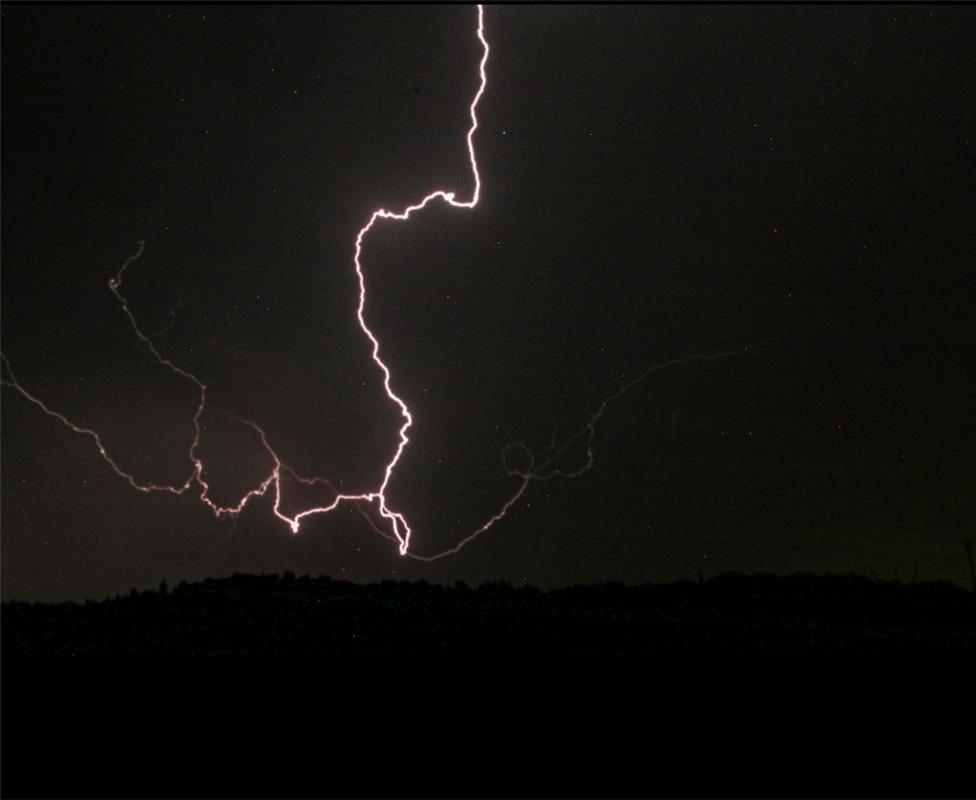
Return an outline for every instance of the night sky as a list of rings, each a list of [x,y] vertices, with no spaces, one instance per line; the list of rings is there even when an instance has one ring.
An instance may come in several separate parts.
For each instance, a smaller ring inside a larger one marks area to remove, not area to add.
[[[547,587],[597,581],[672,581],[727,571],[852,572],[886,578],[969,581],[962,541],[974,535],[976,360],[973,314],[976,237],[976,8],[969,6],[514,6],[487,6],[488,77],[475,144],[483,184],[480,204],[470,212],[436,203],[408,223],[380,223],[366,240],[367,317],[416,424],[387,496],[414,526],[411,549],[424,556],[450,547],[492,514],[518,484],[503,471],[499,452],[512,440],[538,450],[580,428],[600,401],[653,364],[732,349],[743,354],[657,371],[607,408],[594,439],[595,466],[579,479],[535,482],[509,517],[458,554],[429,565],[403,558],[350,507],[305,521],[297,537],[257,498],[236,521],[218,521],[194,496],[140,495],[111,471],[92,444],[3,388],[2,598],[77,599],[241,572],[326,574],[351,580],[507,581]],[[231,414],[259,422],[289,465],[358,492],[375,488],[396,444],[399,419],[355,319],[354,239],[376,207],[400,209],[438,187],[468,198],[473,187],[465,140],[481,55],[474,6],[74,6],[4,4],[2,15],[2,349],[23,386],[77,423],[97,429],[114,458],[145,481],[180,482],[187,476],[195,388],[159,365],[135,336],[106,283],[145,238],[145,254],[127,270],[124,294],[160,351],[210,386],[201,450],[216,499],[229,503],[267,474],[261,442]],[[585,463],[584,447],[565,453],[566,471]],[[322,496],[294,494],[295,509]]]

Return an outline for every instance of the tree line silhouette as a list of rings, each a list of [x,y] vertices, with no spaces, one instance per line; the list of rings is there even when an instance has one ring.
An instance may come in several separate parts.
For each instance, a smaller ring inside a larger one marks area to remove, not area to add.
[[[169,588],[164,580],[156,591],[132,591],[103,601],[50,603],[4,602],[0,644],[4,655],[175,655],[232,654],[341,655],[458,654],[481,656],[534,655],[879,654],[917,652],[976,653],[976,594],[949,582],[903,584],[857,576],[796,574],[791,576],[723,574],[705,581],[629,586],[617,582],[547,590],[495,581],[473,588],[461,582],[451,586],[389,580],[373,584],[356,584],[325,577],[296,576],[287,572],[281,575],[237,575]]]

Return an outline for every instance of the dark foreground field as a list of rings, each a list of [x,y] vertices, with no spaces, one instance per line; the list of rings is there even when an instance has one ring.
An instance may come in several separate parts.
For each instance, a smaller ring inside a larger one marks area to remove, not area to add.
[[[632,655],[750,653],[819,654],[976,653],[976,594],[951,583],[906,584],[874,581],[859,576],[748,576],[725,574],[704,582],[629,587],[614,583],[547,591],[489,583],[476,589],[390,581],[368,585],[286,574],[282,576],[238,576],[95,602],[50,604],[4,603],[2,617],[2,653],[58,655],[260,655],[461,654],[484,655]]]

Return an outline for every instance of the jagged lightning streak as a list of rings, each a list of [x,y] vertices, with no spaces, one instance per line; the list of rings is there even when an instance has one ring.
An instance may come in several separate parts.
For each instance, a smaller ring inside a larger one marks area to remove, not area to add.
[[[406,554],[419,561],[432,562],[456,553],[503,519],[518,502],[533,481],[543,481],[558,477],[577,479],[592,468],[594,464],[593,442],[596,432],[596,426],[610,405],[654,373],[692,362],[713,360],[748,354],[748,347],[739,350],[721,351],[676,358],[650,367],[603,399],[589,415],[585,423],[561,443],[557,442],[555,429],[548,449],[538,457],[525,443],[510,443],[502,451],[503,468],[508,476],[519,479],[519,484],[503,505],[479,527],[470,532],[454,546],[431,556],[423,556],[412,553]],[[566,472],[557,465],[570,448],[580,440],[586,441],[586,459],[582,466]],[[515,449],[522,452],[528,463],[526,467],[519,469],[508,466],[508,454]],[[374,530],[383,533],[373,523]]]
[[[268,456],[271,465],[269,474],[231,506],[221,506],[211,499],[203,462],[198,454],[202,433],[201,420],[207,409],[207,386],[199,377],[174,363],[160,352],[150,336],[142,330],[122,291],[123,276],[130,265],[141,257],[146,243],[138,242],[138,251],[126,260],[108,284],[137,337],[163,367],[194,384],[199,396],[192,420],[192,436],[187,452],[192,471],[182,484],[157,484],[138,480],[110,455],[97,431],[77,424],[27,390],[17,379],[6,356],[0,355],[9,378],[0,376],[0,384],[13,388],[31,403],[78,434],[89,436],[108,465],[134,488],[142,492],[166,492],[180,496],[195,486],[199,489],[199,498],[218,518],[238,516],[252,498],[266,496],[273,486],[274,514],[297,534],[305,517],[332,512],[343,503],[354,503],[375,532],[397,543],[401,554],[427,563],[455,553],[502,520],[519,501],[533,481],[578,477],[594,466],[593,442],[596,426],[609,405],[653,373],[678,364],[742,354],[745,350],[721,352],[675,359],[650,368],[602,400],[590,414],[585,424],[558,444],[555,428],[548,450],[537,457],[524,443],[511,443],[501,451],[503,471],[519,483],[497,511],[454,546],[435,555],[425,556],[409,552],[412,529],[403,515],[389,507],[386,491],[408,443],[413,417],[404,400],[393,390],[391,369],[382,358],[380,342],[366,321],[367,286],[362,263],[363,242],[379,220],[405,221],[437,199],[457,208],[473,209],[480,199],[481,181],[473,139],[478,128],[477,106],[487,87],[486,67],[490,48],[484,33],[484,9],[477,5],[477,36],[484,50],[479,65],[480,85],[469,107],[470,125],[466,138],[469,160],[474,183],[470,200],[456,200],[456,192],[438,189],[401,211],[375,210],[356,236],[353,261],[358,280],[359,294],[356,314],[359,325],[371,346],[371,357],[382,374],[385,394],[398,408],[402,419],[395,452],[385,467],[382,481],[376,490],[359,494],[340,494],[332,481],[319,477],[305,478],[283,462],[270,443],[267,432],[254,421],[233,417],[255,432]],[[283,475],[307,486],[326,485],[335,495],[332,503],[303,510],[290,516],[281,509]],[[586,461],[570,471],[558,466],[569,449],[581,440],[586,442]],[[521,468],[512,467],[508,461],[513,451],[521,452],[527,463]],[[384,530],[362,506],[374,507],[390,530]]]
[[[428,194],[421,201],[398,212],[380,208],[373,212],[369,220],[358,233],[355,242],[354,261],[359,287],[357,318],[361,329],[370,342],[372,348],[371,357],[382,373],[384,389],[389,399],[398,406],[403,422],[399,430],[399,442],[393,457],[385,468],[383,480],[377,491],[362,495],[338,495],[331,505],[308,509],[289,519],[280,512],[280,480],[276,479],[276,494],[275,513],[290,524],[293,531],[297,532],[302,519],[308,516],[332,511],[343,501],[364,501],[377,503],[380,515],[390,523],[393,532],[399,542],[400,554],[407,554],[412,530],[402,514],[389,508],[385,493],[397,465],[409,441],[408,432],[413,423],[413,417],[405,402],[393,389],[391,371],[380,355],[380,342],[365,320],[365,311],[367,294],[365,277],[361,261],[364,239],[380,218],[405,221],[436,199],[440,199],[457,208],[472,209],[479,202],[481,183],[474,146],[474,136],[478,127],[477,106],[486,89],[487,79],[486,67],[490,49],[484,34],[484,8],[478,4],[477,9],[478,22],[477,36],[483,48],[483,54],[479,66],[480,85],[469,107],[471,125],[467,134],[467,147],[474,184],[471,199],[467,201],[457,201],[455,192],[438,189]],[[275,454],[275,476],[280,476],[281,463]],[[263,444],[270,453],[274,453],[262,431]]]
[[[414,422],[406,403],[392,390],[390,369],[380,356],[380,343],[365,321],[366,284],[361,262],[362,247],[365,237],[379,219],[390,219],[405,221],[415,212],[422,210],[431,202],[438,198],[457,208],[472,209],[478,202],[480,195],[480,179],[473,139],[478,126],[476,108],[487,86],[486,66],[490,49],[484,34],[484,6],[477,5],[478,21],[477,35],[483,47],[483,55],[479,65],[480,85],[469,107],[471,123],[467,136],[467,146],[474,183],[471,199],[467,201],[455,200],[455,193],[439,190],[430,193],[418,203],[408,207],[401,212],[393,212],[383,209],[375,211],[366,225],[359,231],[356,240],[354,261],[360,289],[357,317],[361,328],[372,344],[372,358],[382,372],[384,388],[389,398],[399,407],[403,420],[399,433],[399,444],[393,457],[386,467],[383,481],[376,495],[381,515],[391,523],[394,533],[399,541],[401,555],[408,551],[411,532],[410,527],[402,515],[388,508],[385,492],[409,439],[406,433]]]

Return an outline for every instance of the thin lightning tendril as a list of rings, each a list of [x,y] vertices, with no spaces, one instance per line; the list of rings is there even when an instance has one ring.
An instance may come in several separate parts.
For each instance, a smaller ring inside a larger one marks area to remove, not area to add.
[[[427,557],[409,551],[412,530],[403,514],[389,507],[386,491],[408,443],[413,417],[404,400],[393,391],[391,369],[381,357],[380,342],[366,322],[366,282],[361,259],[364,240],[379,220],[405,221],[437,199],[457,208],[472,209],[478,204],[482,184],[474,148],[474,136],[478,128],[477,106],[486,89],[489,46],[484,34],[484,9],[478,4],[477,36],[484,50],[479,66],[480,85],[469,107],[471,125],[467,134],[467,146],[474,185],[470,201],[457,200],[455,192],[438,189],[400,212],[378,208],[357,234],[353,259],[359,287],[357,321],[371,345],[371,357],[382,374],[385,394],[399,409],[402,420],[396,450],[387,465],[379,488],[362,494],[340,494],[332,482],[322,477],[306,478],[284,463],[271,445],[266,431],[254,422],[231,414],[238,422],[254,431],[271,461],[271,472],[234,505],[222,506],[210,498],[210,487],[205,478],[205,465],[198,454],[202,433],[201,419],[207,408],[207,386],[201,379],[164,356],[140,326],[121,290],[125,271],[144,254],[145,240],[138,241],[138,250],[126,260],[108,284],[137,337],[161,365],[195,385],[199,397],[192,419],[193,434],[187,453],[193,468],[182,484],[159,484],[141,481],[127,471],[111,456],[97,431],[75,423],[28,391],[17,379],[5,354],[0,356],[9,377],[0,377],[0,384],[14,389],[31,403],[75,432],[93,439],[99,454],[113,471],[141,493],[164,492],[181,496],[196,486],[199,490],[199,498],[218,518],[238,516],[253,498],[267,496],[273,487],[273,513],[297,534],[305,517],[332,512],[344,503],[352,503],[376,533],[398,544],[400,554],[428,563],[455,553],[502,520],[519,501],[533,481],[579,477],[594,465],[593,442],[597,424],[611,404],[653,373],[681,364],[743,354],[744,349],[680,358],[653,366],[603,399],[590,414],[584,425],[559,443],[555,427],[548,450],[537,456],[524,443],[511,443],[502,449],[501,460],[506,475],[519,481],[513,492],[495,513],[451,548]],[[282,481],[284,476],[305,486],[327,486],[335,495],[331,504],[309,508],[290,516],[282,510]],[[584,440],[587,457],[582,465],[569,471],[559,465],[569,449]],[[528,463],[520,469],[510,466],[511,454],[518,451]],[[373,506],[387,528],[380,525],[363,507]]]

